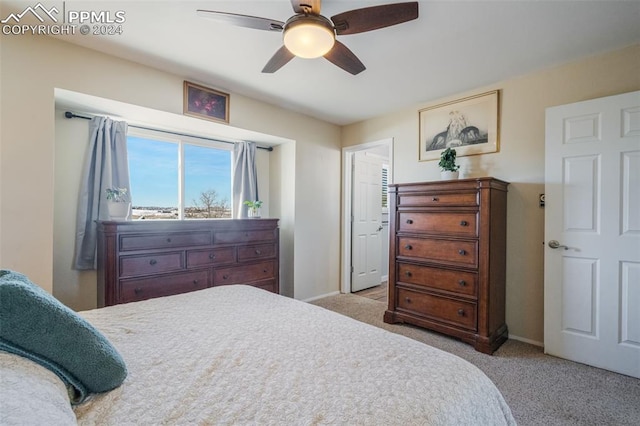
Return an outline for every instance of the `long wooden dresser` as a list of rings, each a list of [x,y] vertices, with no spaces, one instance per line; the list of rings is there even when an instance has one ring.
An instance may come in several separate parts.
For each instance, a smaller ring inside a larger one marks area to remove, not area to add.
[[[386,323],[409,323],[453,336],[473,345],[480,352],[491,354],[508,338],[508,330],[505,321],[505,282],[507,182],[488,177],[472,179],[389,185],[390,223],[389,305],[384,317]]]
[[[277,219],[214,219],[210,220],[98,222],[98,307],[125,303],[198,290],[213,286],[236,284],[247,284],[279,294],[279,232]]]

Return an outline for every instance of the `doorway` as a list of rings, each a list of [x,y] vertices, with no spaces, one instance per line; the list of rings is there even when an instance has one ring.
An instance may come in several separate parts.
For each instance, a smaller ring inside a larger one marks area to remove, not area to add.
[[[343,167],[342,174],[343,185],[342,190],[343,195],[342,204],[342,232],[341,293],[351,293],[354,280],[354,246],[353,242],[354,232],[354,176],[353,171],[357,152],[359,157],[364,154],[370,157],[379,159],[382,166],[379,198],[382,214],[380,221],[379,242],[381,246],[379,254],[380,285],[388,279],[388,248],[389,240],[388,217],[388,210],[385,203],[386,185],[392,182],[393,146],[393,138],[343,148],[342,163]]]

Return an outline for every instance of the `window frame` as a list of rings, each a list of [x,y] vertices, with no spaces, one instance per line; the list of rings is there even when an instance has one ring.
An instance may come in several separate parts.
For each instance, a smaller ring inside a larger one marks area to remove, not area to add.
[[[382,175],[381,190],[382,194],[381,195],[382,213],[385,214],[389,212],[389,208],[388,204],[389,200],[388,195],[389,173],[390,167],[388,163],[384,162],[382,165]],[[386,205],[384,204],[386,200]]]
[[[185,144],[231,152],[229,165],[230,177],[230,193],[233,198],[233,145],[221,141],[219,142],[207,140],[205,141],[194,136],[180,135],[175,135],[158,130],[142,129],[129,127],[127,131],[127,151],[130,136],[159,142],[174,143],[178,145],[178,217],[176,220],[185,221],[198,219],[185,219],[185,183],[184,148]],[[232,199],[229,201],[231,213],[231,217],[233,217],[234,204]],[[155,220],[173,220],[175,219],[152,219]],[[199,219],[206,220],[214,218]],[[132,199],[132,207],[134,200]]]

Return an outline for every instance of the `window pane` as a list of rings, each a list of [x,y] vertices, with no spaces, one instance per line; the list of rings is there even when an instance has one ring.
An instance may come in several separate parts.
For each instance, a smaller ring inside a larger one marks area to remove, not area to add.
[[[179,182],[178,169],[178,143],[153,140],[128,136],[128,155],[131,186],[132,219],[178,219],[178,186]]]
[[[185,208],[184,217],[197,219],[206,218],[212,218],[231,217],[231,151],[194,145],[184,144],[184,204]]]
[[[388,205],[388,167],[387,165],[383,165],[382,172],[382,207],[387,209]]]

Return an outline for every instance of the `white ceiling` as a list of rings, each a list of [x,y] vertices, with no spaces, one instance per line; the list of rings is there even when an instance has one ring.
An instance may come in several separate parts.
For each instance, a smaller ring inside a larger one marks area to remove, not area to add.
[[[366,33],[338,37],[368,68],[354,77],[323,59],[294,59],[274,74],[262,74],[260,70],[281,45],[281,34],[224,25],[196,16],[196,9],[208,9],[263,17],[284,21],[293,14],[289,0],[215,1],[65,1],[65,10],[125,11],[127,21],[122,24],[123,35],[62,37],[67,41],[168,71],[221,90],[250,97],[304,113],[335,124],[348,124],[508,79],[591,55],[640,42],[640,1],[483,1],[420,1],[418,20]],[[328,17],[346,10],[391,3],[395,0],[323,0],[321,13]],[[19,12],[36,1],[3,1],[2,14],[12,11]],[[41,0],[46,7],[63,2]]]

